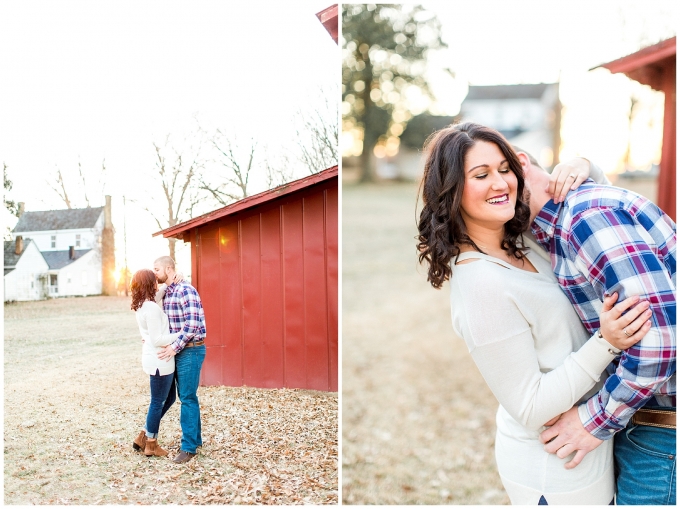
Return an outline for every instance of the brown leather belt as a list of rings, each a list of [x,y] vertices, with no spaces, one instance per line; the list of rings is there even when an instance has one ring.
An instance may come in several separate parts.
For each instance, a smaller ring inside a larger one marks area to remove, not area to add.
[[[650,409],[640,409],[632,416],[632,423],[638,425],[644,425],[672,429],[676,429],[676,412],[674,411]]]
[[[204,340],[199,340],[201,341],[197,341],[190,343],[185,344],[184,348],[199,346],[205,345],[204,344]]]

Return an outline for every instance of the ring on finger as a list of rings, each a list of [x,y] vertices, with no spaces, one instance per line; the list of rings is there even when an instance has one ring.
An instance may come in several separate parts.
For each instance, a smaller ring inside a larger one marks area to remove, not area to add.
[[[624,327],[623,330],[624,334],[628,337],[631,337],[631,333],[630,335],[626,330],[626,327]]]
[[[568,178],[571,178],[576,179],[576,176],[574,174],[570,174],[569,173]]]

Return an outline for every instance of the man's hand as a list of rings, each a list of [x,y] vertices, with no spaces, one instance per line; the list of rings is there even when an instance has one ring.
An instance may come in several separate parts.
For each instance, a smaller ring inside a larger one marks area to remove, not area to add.
[[[551,173],[547,192],[553,196],[554,204],[563,201],[569,191],[577,189],[590,175],[590,162],[586,159],[578,157],[556,165]]]
[[[571,469],[577,466],[588,453],[598,447],[603,441],[595,437],[584,429],[578,414],[577,407],[573,407],[563,414],[558,421],[548,429],[541,433],[540,438],[541,442],[545,444],[544,449],[548,452],[556,455],[561,459],[576,451],[575,457],[569,462],[565,464],[565,469]]]
[[[173,357],[177,354],[176,353],[174,349],[171,345],[169,345],[159,352],[157,356],[160,360],[164,360],[168,361]]]

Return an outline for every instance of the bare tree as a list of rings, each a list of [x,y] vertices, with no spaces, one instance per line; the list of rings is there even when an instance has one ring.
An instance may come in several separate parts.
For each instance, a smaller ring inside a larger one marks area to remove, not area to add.
[[[321,90],[312,107],[298,110],[297,115],[296,141],[298,148],[300,162],[304,164],[310,174],[316,173],[324,169],[338,164],[338,134],[337,93],[332,93],[328,90]]]
[[[271,189],[277,187],[293,180],[293,171],[290,162],[289,156],[286,154],[282,154],[274,157],[268,149],[265,153],[263,165],[265,169],[265,174],[267,189]]]
[[[217,156],[213,161],[223,168],[224,172],[220,171],[220,179],[209,180],[207,176],[201,174],[199,188],[207,193],[221,205],[225,206],[235,201],[245,198],[249,195],[248,185],[256,164],[256,153],[258,149],[258,143],[251,138],[246,145],[240,145],[238,140],[230,138],[218,128],[213,136],[208,137],[209,142],[215,150]]]
[[[88,191],[92,191],[93,186],[96,186],[95,194],[98,195],[99,200],[103,202],[106,182],[106,173],[105,158],[102,162],[101,169],[98,174],[83,169],[80,158],[77,163],[78,169],[78,173],[82,188],[78,190],[78,185],[73,183],[72,178],[67,185],[65,177],[60,168],[55,166],[56,173],[53,176],[53,181],[46,180],[48,185],[59,197],[65,204],[68,209],[73,209],[75,204],[73,197],[82,195],[86,208],[91,207]],[[88,181],[92,184],[88,186]]]
[[[47,181],[47,183],[51,189],[53,189],[58,195],[65,203],[68,210],[73,208],[66,189],[66,185],[61,171],[57,166],[56,168],[56,174],[54,182]]]
[[[155,180],[162,190],[160,194],[163,205],[157,209],[163,209],[163,213],[158,213],[155,207],[151,205],[153,198],[144,202],[132,199],[151,215],[161,230],[174,226],[182,221],[192,217],[194,208],[200,201],[199,188],[203,163],[200,159],[200,147],[196,149],[191,148],[180,150],[170,142],[170,134],[163,145],[153,143],[156,154],[155,171]],[[168,238],[169,256],[175,259],[175,244],[177,239]]]

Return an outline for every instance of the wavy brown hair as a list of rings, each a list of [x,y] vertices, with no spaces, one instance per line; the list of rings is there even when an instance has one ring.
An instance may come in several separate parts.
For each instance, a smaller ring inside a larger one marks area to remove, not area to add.
[[[156,288],[156,277],[153,271],[147,269],[143,269],[138,271],[133,275],[130,288],[131,288],[132,300],[131,308],[134,312],[141,307],[145,301],[150,301],[155,302]]]
[[[423,205],[418,224],[418,239],[419,262],[428,261],[428,281],[437,289],[451,276],[450,260],[460,254],[462,245],[469,245],[479,252],[483,252],[468,235],[466,226],[460,212],[460,206],[465,183],[464,164],[467,152],[479,141],[495,143],[507,160],[510,168],[517,178],[517,197],[514,217],[505,224],[501,248],[516,258],[521,259],[525,249],[521,234],[528,226],[530,218],[530,207],[522,200],[525,188],[523,171],[520,162],[511,146],[498,131],[478,124],[469,122],[447,127],[432,134],[425,143],[426,158],[421,187]]]

